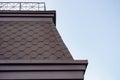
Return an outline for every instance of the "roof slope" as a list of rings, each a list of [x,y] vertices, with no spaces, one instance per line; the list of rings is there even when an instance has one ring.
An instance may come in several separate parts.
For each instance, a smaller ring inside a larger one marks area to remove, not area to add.
[[[0,21],[0,60],[73,60],[73,59],[67,48],[64,44],[55,26],[55,24],[51,21]]]

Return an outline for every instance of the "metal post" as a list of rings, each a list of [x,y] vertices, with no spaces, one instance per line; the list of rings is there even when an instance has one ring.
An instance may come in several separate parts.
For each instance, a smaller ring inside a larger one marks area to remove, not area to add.
[[[44,9],[46,12],[46,6],[44,2]]]
[[[21,5],[21,1],[20,3],[19,10],[21,11],[22,6]]]
[[[38,3],[38,10],[39,12],[39,7],[40,3]]]

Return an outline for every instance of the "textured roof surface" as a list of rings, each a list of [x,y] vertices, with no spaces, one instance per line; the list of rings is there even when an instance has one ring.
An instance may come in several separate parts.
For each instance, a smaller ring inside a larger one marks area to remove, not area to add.
[[[28,59],[33,60],[31,59],[36,60],[71,60],[73,59],[71,55],[66,47],[63,42],[59,34],[58,33],[54,24],[52,21],[0,21],[0,60],[30,60]]]

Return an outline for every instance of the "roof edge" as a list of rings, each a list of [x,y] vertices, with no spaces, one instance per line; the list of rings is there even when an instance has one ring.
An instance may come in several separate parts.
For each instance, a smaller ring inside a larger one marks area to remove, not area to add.
[[[0,15],[2,13],[6,13],[4,14],[9,13],[29,13],[27,14],[32,13],[36,13],[34,14],[39,13],[56,13],[56,10],[52,10],[42,11],[33,11],[25,10],[21,11],[17,10],[0,10]]]
[[[88,60],[0,60],[0,64],[83,64],[87,65],[88,64]]]
[[[24,11],[10,10],[3,10],[5,11],[0,11],[0,17],[35,17],[48,18],[52,18],[55,25],[56,25],[56,11],[55,10],[45,11]]]

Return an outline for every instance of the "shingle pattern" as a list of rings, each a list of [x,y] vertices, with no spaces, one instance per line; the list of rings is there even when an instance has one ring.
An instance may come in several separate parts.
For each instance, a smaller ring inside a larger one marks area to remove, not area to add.
[[[51,21],[0,21],[0,60],[33,60],[31,59],[40,60],[71,60],[73,59],[67,48],[63,42],[53,22]]]

